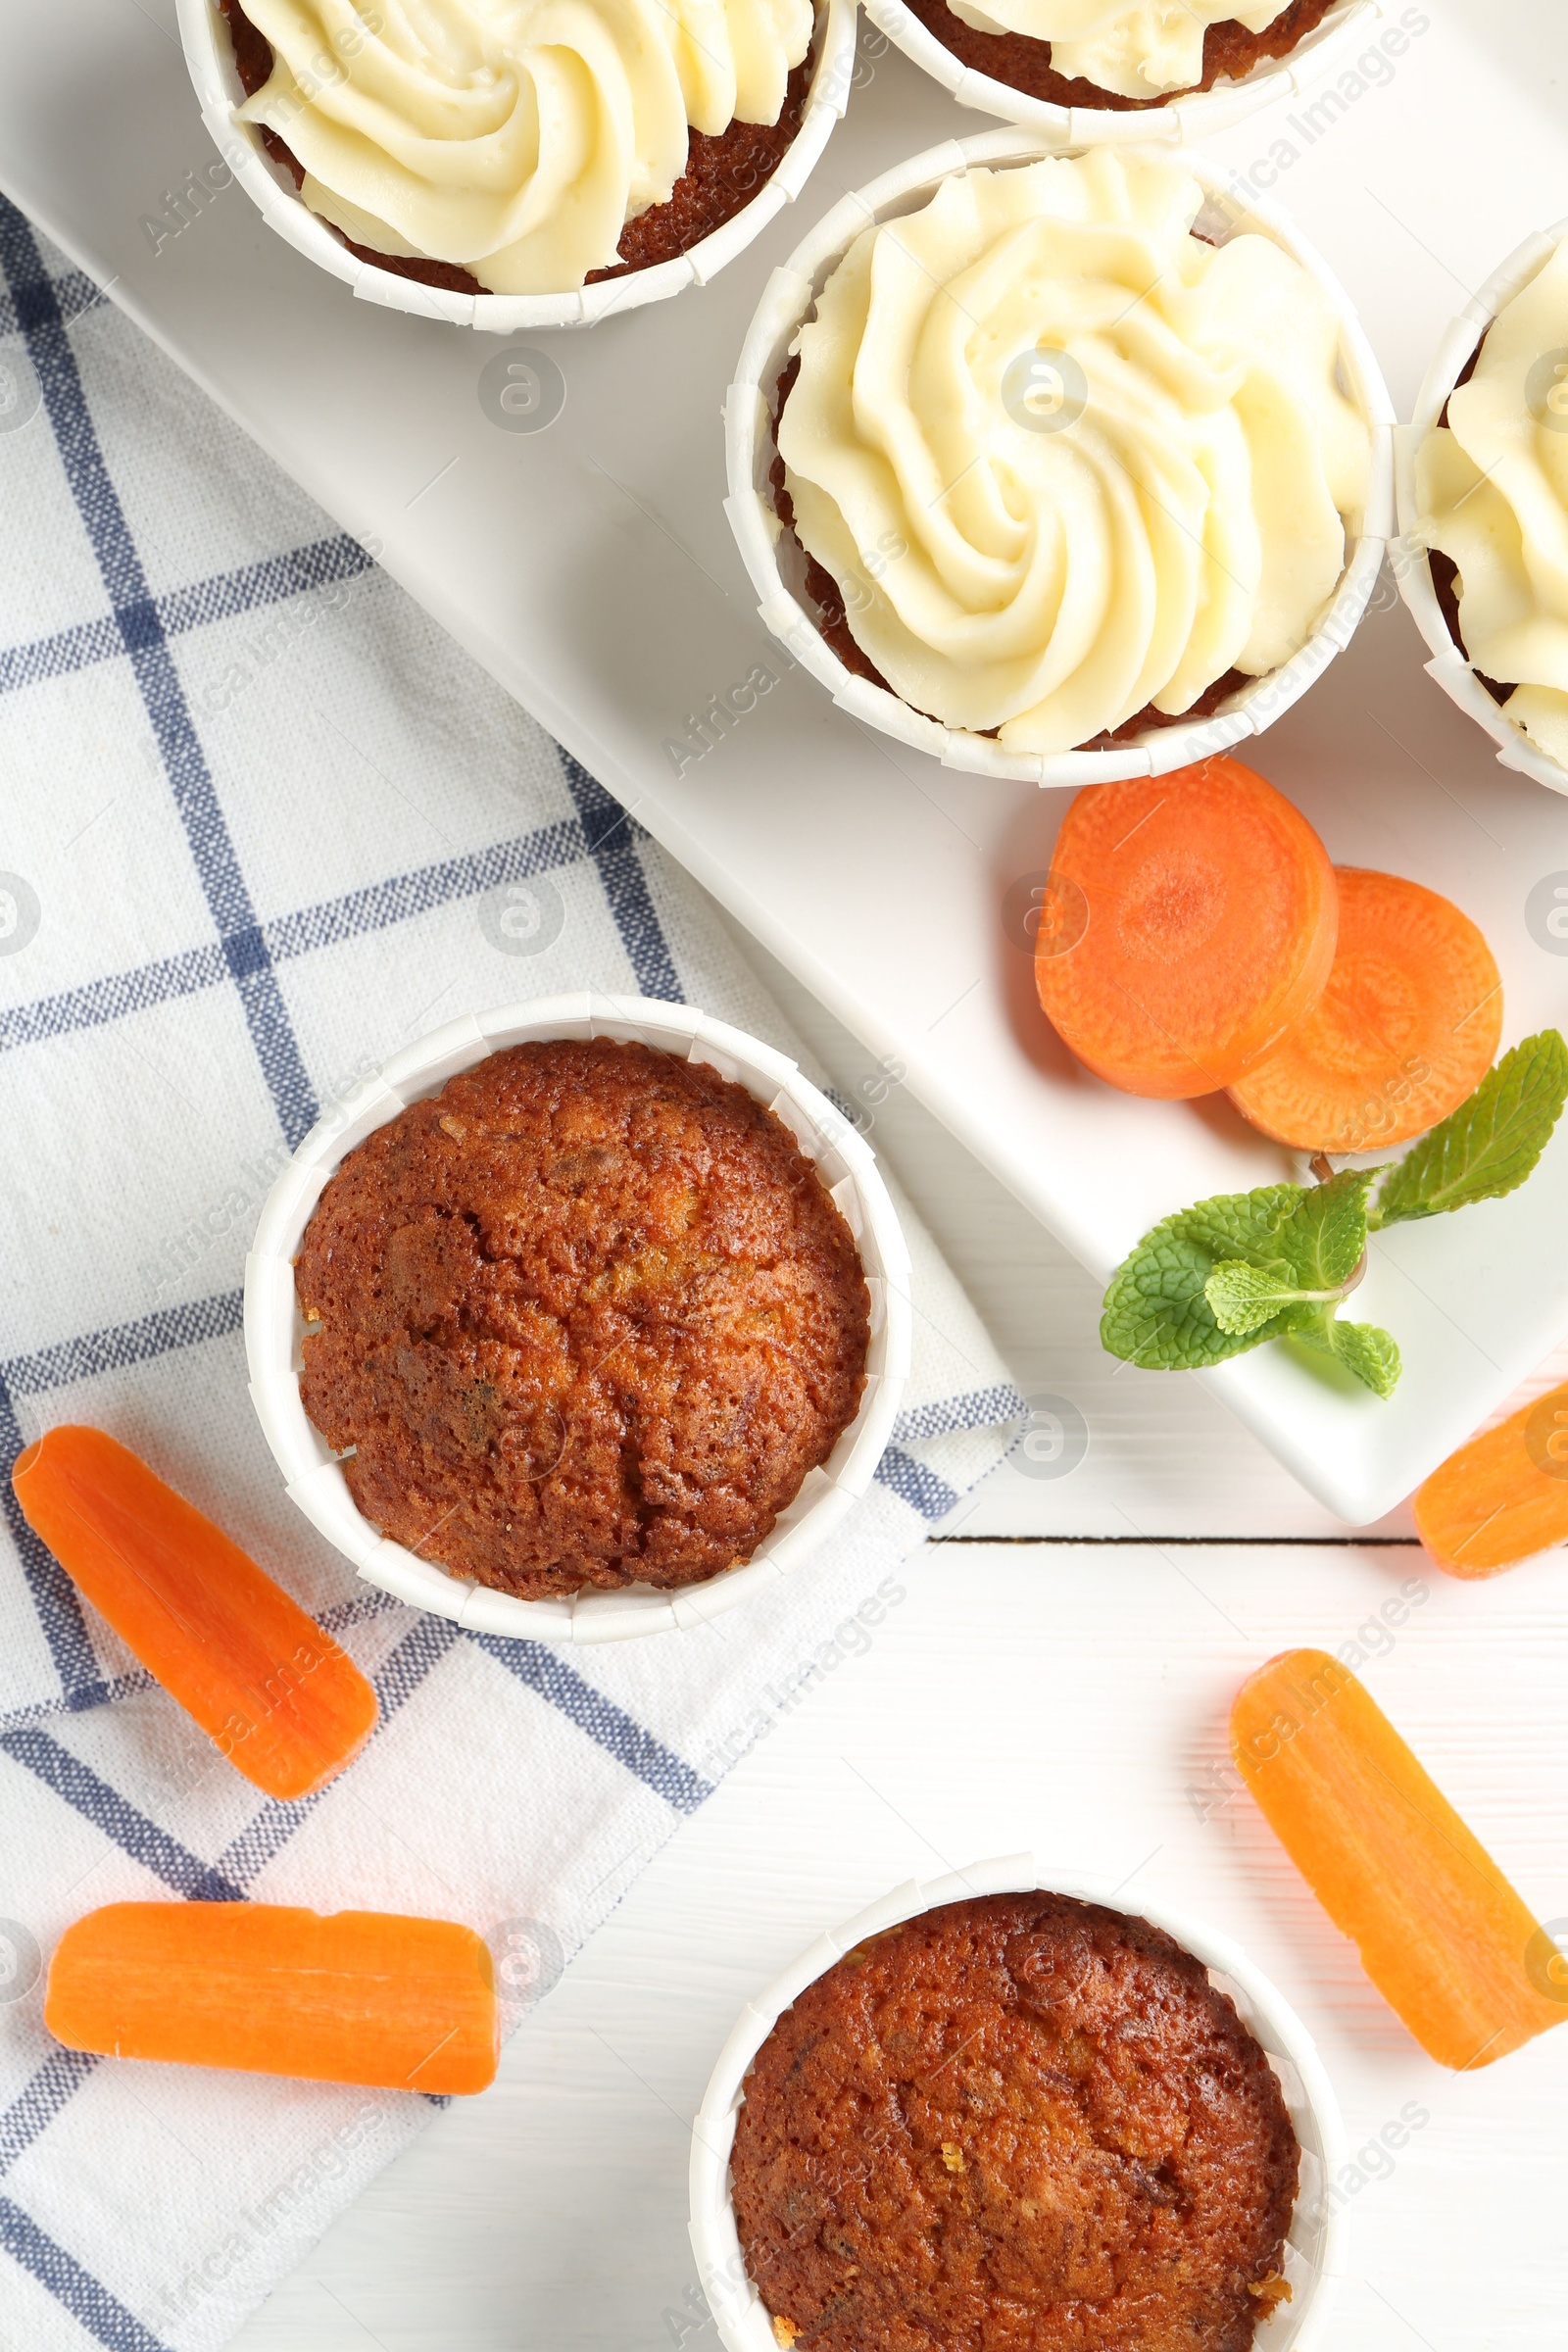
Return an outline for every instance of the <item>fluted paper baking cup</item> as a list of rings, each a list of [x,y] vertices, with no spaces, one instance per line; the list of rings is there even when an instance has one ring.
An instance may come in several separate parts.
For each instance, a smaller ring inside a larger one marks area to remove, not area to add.
[[[1412,424],[1396,435],[1398,536],[1389,551],[1400,592],[1433,657],[1426,669],[1461,710],[1474,720],[1495,744],[1498,762],[1557,792],[1568,794],[1568,770],[1519,729],[1488,691],[1449,627],[1434,586],[1416,492],[1415,467],[1418,449],[1437,425],[1460,376],[1499,313],[1529,284],[1568,232],[1568,220],[1527,238],[1452,320],[1442,336],[1417,400]]]
[[[1113,748],[1052,754],[1006,752],[992,738],[923,716],[891,692],[852,673],[822,636],[804,584],[804,563],[787,578],[795,543],[779,526],[771,499],[773,391],[799,332],[832,270],[862,229],[916,211],[946,178],[970,169],[1026,164],[1057,156],[1063,151],[1038,135],[1007,127],[928,150],[841,200],[768,281],[749,329],[725,405],[728,518],[769,631],[852,716],[957,769],[993,777],[1073,787],[1166,773],[1227,751],[1260,733],[1302,696],[1352,635],[1366,609],[1393,526],[1393,410],[1378,364],[1344,287],[1286,214],[1268,201],[1236,192],[1219,168],[1192,152],[1177,158],[1205,191],[1205,231],[1216,244],[1245,227],[1269,235],[1318,281],[1342,320],[1341,362],[1347,384],[1370,424],[1373,441],[1372,486],[1338,590],[1303,646],[1288,663],[1250,683],[1210,717],[1159,726]]]
[[[223,159],[272,229],[311,260],[350,286],[356,297],[425,318],[504,335],[525,329],[589,325],[611,315],[669,298],[691,284],[705,284],[751,243],[779,212],[799,195],[847,105],[854,69],[857,28],[856,0],[821,0],[816,12],[815,62],[799,131],[768,181],[743,209],[685,253],[652,267],[556,295],[467,294],[427,285],[358,259],[304,202],[285,169],[269,157],[257,125],[235,119],[244,99],[228,30],[216,0],[176,0],[182,45],[204,121]]]
[[[1214,134],[1270,104],[1298,94],[1348,61],[1349,51],[1390,13],[1386,0],[1342,0],[1285,58],[1263,60],[1244,76],[1216,83],[1210,90],[1173,94],[1167,102],[1138,109],[1067,108],[1030,95],[961,63],[902,0],[865,0],[866,15],[906,55],[968,108],[1000,117],[1045,135],[1056,150],[1108,142],[1158,141],[1179,144]]]
[[[1232,1941],[1199,1921],[1158,1903],[1123,1901],[1098,1883],[1048,1871],[1031,1852],[979,1863],[935,1881],[907,1883],[817,1940],[742,2013],[715,2066],[694,2126],[690,2165],[690,2233],[702,2285],[726,2352],[778,2352],[771,2320],[746,2270],[730,2191],[730,2160],[746,2076],[776,2022],[819,1976],[866,1938],[935,1907],[979,1896],[1043,1889],[1100,1904],[1160,1928],[1200,1961],[1262,2047],[1279,2081],[1300,2150],[1298,2189],[1282,2263],[1292,2295],[1255,2328],[1258,2352],[1317,2352],[1326,2342],[1331,2307],[1348,2249],[1347,2208],[1328,2193],[1345,2159],[1344,2132],[1336,2098],[1310,2035],[1278,1991]]]
[[[267,1197],[245,1271],[244,1327],[252,1400],[293,1501],[367,1582],[476,1632],[562,1642],[615,1641],[705,1624],[796,1568],[837,1528],[869,1486],[891,1433],[908,1370],[911,1322],[908,1256],[897,1215],[867,1144],[787,1055],[689,1006],[647,999],[575,994],[509,1005],[457,1020],[411,1046],[363,1082],[310,1132]],[[748,1562],[673,1592],[639,1586],[533,1601],[496,1591],[447,1571],[384,1537],[353,1501],[339,1458],[306,1415],[300,1392],[304,1325],[292,1265],[305,1230],[330,1176],[353,1148],[402,1110],[500,1050],[527,1041],[607,1038],[652,1047],[712,1067],[747,1090],[789,1127],[854,1233],[870,1297],[870,1335],[864,1390],[854,1419]]]

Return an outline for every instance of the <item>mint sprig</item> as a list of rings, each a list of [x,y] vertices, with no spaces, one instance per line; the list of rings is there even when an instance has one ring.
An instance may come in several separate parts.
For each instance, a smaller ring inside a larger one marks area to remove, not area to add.
[[[1335,1305],[1349,1288],[1365,1250],[1368,1172],[1344,1172],[1320,1187],[1278,1186],[1209,1200],[1161,1222],[1118,1269],[1104,1299],[1101,1339],[1109,1352],[1147,1368],[1202,1369],[1277,1337],[1325,1335]]]
[[[1277,1185],[1203,1200],[1156,1224],[1115,1272],[1103,1301],[1101,1336],[1107,1352],[1148,1369],[1202,1369],[1276,1339],[1291,1339],[1332,1355],[1381,1398],[1392,1395],[1402,1370],[1397,1343],[1379,1327],[1343,1321],[1338,1310],[1360,1278],[1370,1232],[1507,1195],[1532,1173],[1568,1101],[1568,1044],[1550,1029],[1525,1041],[1502,1057],[1468,1101],[1417,1145],[1401,1162],[1366,1170],[1343,1170],[1314,1187]]]

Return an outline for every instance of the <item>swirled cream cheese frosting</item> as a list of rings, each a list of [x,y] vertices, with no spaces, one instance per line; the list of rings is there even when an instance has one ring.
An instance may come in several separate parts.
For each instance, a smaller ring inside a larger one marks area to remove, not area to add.
[[[1202,80],[1204,32],[1216,23],[1237,21],[1250,32],[1263,32],[1284,14],[1291,0],[1263,0],[1250,7],[1233,0],[991,0],[984,9],[974,0],[948,0],[953,12],[972,27],[995,34],[1014,33],[1052,43],[1052,68],[1067,78],[1081,77],[1113,94],[1147,100],[1195,87]]]
[[[1315,279],[1266,234],[1243,229],[1219,249],[1189,234],[1203,193],[1184,165],[1104,147],[1080,158],[953,175],[920,211],[861,232],[831,275],[798,340],[800,370],[779,421],[778,444],[800,541],[840,586],[854,636],[898,696],[951,726],[998,733],[1004,749],[1048,753],[1078,747],[1147,710],[1177,716],[1233,669],[1261,676],[1299,651],[1337,590],[1370,487],[1371,428],[1340,385],[1340,318]]]
[[[1507,716],[1551,757],[1568,767],[1568,248],[1560,243],[1526,287],[1505,306],[1486,333],[1472,378],[1449,396],[1446,423],[1431,432],[1416,455],[1418,528],[1429,546],[1448,556],[1457,568],[1458,618],[1464,653],[1483,676],[1516,689],[1502,706]]]
[[[354,242],[392,256],[418,256],[466,268],[488,291],[510,294],[561,292],[580,287],[591,270],[612,267],[625,221],[670,196],[687,164],[688,126],[715,135],[733,122],[777,122],[790,71],[807,56],[814,19],[810,0],[245,0],[245,13],[273,48],[273,73],[238,113],[274,130],[305,167],[302,199]]]

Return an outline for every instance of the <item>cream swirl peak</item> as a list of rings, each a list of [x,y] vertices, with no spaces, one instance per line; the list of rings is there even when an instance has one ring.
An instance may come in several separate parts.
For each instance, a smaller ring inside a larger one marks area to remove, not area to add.
[[[920,211],[861,232],[832,273],[797,342],[801,368],[779,423],[778,444],[800,541],[841,587],[854,637],[903,701],[952,726],[998,733],[1004,749],[1047,754],[1081,746],[1148,709],[1178,716],[1233,669],[1261,676],[1299,651],[1337,589],[1371,486],[1371,427],[1340,386],[1340,318],[1318,283],[1269,236],[1248,229],[1218,249],[1189,234],[1203,193],[1184,165],[1106,147],[1082,157],[954,175]]]
[[[1568,243],[1563,243],[1500,313],[1485,335],[1472,378],[1449,396],[1446,424],[1431,432],[1416,456],[1416,492],[1421,532],[1429,546],[1448,556],[1458,569],[1458,624],[1466,657],[1485,677],[1516,688],[1503,705],[1506,715],[1556,761],[1568,767]]]
[[[1124,97],[1147,100],[1198,86],[1202,79],[1204,35],[1208,26],[1233,20],[1253,33],[1264,31],[1284,14],[1291,0],[1256,0],[1250,7],[1235,0],[991,0],[984,8],[975,0],[949,0],[955,14],[982,32],[1020,34],[1052,43],[1052,68],[1067,78],[1085,77],[1100,88]]]
[[[670,196],[687,164],[688,126],[715,135],[733,122],[777,122],[790,71],[806,57],[814,19],[810,0],[245,0],[246,14],[273,48],[273,73],[239,114],[277,132],[304,166],[303,200],[356,243],[395,256],[417,256],[466,268],[487,290],[513,295],[577,289],[593,270],[614,267],[625,221]]]

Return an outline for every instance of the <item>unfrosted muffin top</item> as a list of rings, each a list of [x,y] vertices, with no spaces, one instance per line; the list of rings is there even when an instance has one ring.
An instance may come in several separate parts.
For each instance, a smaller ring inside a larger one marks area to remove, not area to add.
[[[793,1135],[746,1091],[708,1066],[634,1044],[599,1041],[528,1044],[498,1053],[389,1121],[349,1153],[323,1193],[296,1257],[297,1294],[309,1322],[300,1391],[309,1416],[335,1448],[356,1448],[342,1466],[357,1506],[390,1538],[457,1574],[527,1598],[641,1584],[674,1589],[748,1559],[857,1413],[870,1322],[867,1291],[852,1234]]]
[[[813,2352],[1247,2352],[1256,2324],[1287,2291],[1279,2266],[1297,2190],[1298,2150],[1279,2083],[1257,2042],[1195,1957],[1147,1922],[1068,1897],[1037,1890],[940,1906],[867,1941],[812,1983],[777,2023],[747,2077],[731,2161],[733,2197],[742,2248],[781,2345]]]

